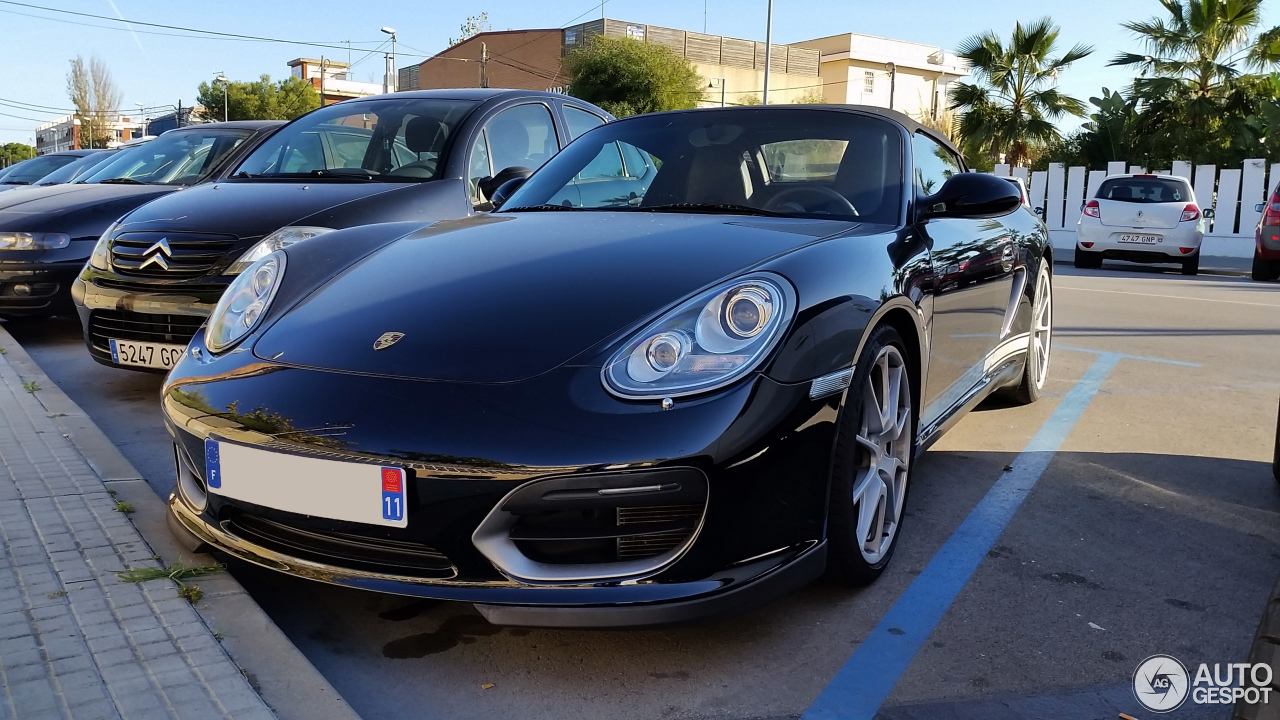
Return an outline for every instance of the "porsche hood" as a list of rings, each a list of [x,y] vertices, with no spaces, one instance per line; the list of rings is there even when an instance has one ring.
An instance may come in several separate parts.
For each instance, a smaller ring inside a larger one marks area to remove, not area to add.
[[[519,381],[552,370],[612,336],[721,278],[730,277],[771,257],[855,226],[846,222],[659,213],[555,212],[490,215],[437,224],[392,243],[343,271],[288,312],[264,333],[253,350],[258,357],[296,366],[429,380],[494,383]]]

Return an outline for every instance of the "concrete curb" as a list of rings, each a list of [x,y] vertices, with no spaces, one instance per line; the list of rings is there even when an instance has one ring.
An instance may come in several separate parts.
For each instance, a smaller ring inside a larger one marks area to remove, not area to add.
[[[231,575],[225,572],[199,580],[205,596],[196,608],[206,623],[217,632],[225,649],[280,720],[361,720],[357,714]],[[0,345],[22,380],[36,382],[41,389],[34,394],[63,433],[110,490],[115,490],[116,498],[132,504],[136,510],[129,517],[152,551],[167,563],[178,561],[191,565],[208,565],[217,562],[211,555],[188,553],[172,536],[166,524],[167,507],[137,471],[84,412],[50,380],[14,338],[0,324]]]

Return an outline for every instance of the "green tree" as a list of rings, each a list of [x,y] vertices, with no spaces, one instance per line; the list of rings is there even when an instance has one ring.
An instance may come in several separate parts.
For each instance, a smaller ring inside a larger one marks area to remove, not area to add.
[[[268,75],[263,74],[257,81],[229,82],[226,89],[226,115],[228,120],[291,120],[320,106],[319,94],[312,85],[298,78],[292,77],[273,83]],[[200,118],[207,121],[219,121],[223,119],[224,101],[222,83],[203,82],[198,86],[197,103],[204,108]]]
[[[35,147],[21,143],[7,143],[0,147],[0,167],[7,167],[15,163],[35,157],[36,153]]]
[[[993,157],[1003,154],[1005,162],[1015,165],[1025,164],[1034,151],[1062,138],[1054,123],[1066,116],[1084,116],[1084,105],[1079,100],[1063,94],[1056,87],[1060,72],[1094,51],[1090,46],[1078,44],[1059,57],[1050,57],[1056,50],[1059,30],[1048,17],[1024,25],[1018,22],[1008,46],[991,31],[970,37],[961,43],[958,54],[970,63],[973,82],[956,83],[951,92],[950,108],[961,111],[959,131],[971,153],[983,153]]]
[[[703,95],[705,83],[689,61],[665,46],[624,38],[617,38],[595,35],[584,47],[570,53],[565,60],[570,80],[570,94],[599,106],[618,117],[650,112],[694,108]]]
[[[1121,52],[1109,64],[1132,68],[1142,73],[1134,82],[1131,98],[1139,105],[1132,150],[1149,165],[1162,165],[1177,159],[1204,162],[1231,163],[1244,159],[1237,141],[1271,89],[1261,75],[1249,73],[1273,66],[1280,57],[1280,27],[1260,32],[1262,0],[1160,0],[1166,15],[1124,24],[1144,45],[1143,53]]]

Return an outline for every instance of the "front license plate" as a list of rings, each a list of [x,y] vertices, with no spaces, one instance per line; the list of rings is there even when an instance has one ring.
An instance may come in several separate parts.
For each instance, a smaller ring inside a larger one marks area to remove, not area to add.
[[[213,439],[206,439],[206,479],[210,493],[278,510],[323,518],[402,528],[407,527],[406,508],[406,474],[403,468],[321,459],[269,451]]]
[[[112,339],[109,341],[113,363],[120,364],[162,369],[170,369],[175,366],[185,353],[187,347],[183,345],[139,342]]]
[[[1121,243],[1142,244],[1156,244],[1162,241],[1162,237],[1158,235],[1140,234],[1120,234],[1117,241]]]

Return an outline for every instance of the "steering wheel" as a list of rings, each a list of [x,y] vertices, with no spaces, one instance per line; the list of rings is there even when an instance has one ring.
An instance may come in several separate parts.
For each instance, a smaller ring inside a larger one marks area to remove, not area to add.
[[[782,206],[788,204],[799,206],[802,211],[813,213],[821,212],[821,208],[829,208],[834,205],[838,211],[830,214],[844,214],[854,216],[858,215],[857,210],[847,198],[827,186],[803,184],[784,189],[772,197],[765,205],[763,209],[769,211],[787,211]],[[815,201],[815,207],[811,208],[805,203],[800,201],[800,196],[807,196]]]

